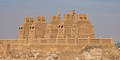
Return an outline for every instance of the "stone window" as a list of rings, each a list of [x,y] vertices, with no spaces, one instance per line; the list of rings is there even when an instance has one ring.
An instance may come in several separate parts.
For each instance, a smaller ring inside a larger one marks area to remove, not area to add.
[[[38,19],[39,22],[41,19]]]
[[[20,28],[23,29],[23,27]]]
[[[30,28],[31,30],[31,25]]]
[[[26,22],[29,22],[29,20],[26,20]]]
[[[42,21],[45,21],[45,19],[42,19]]]
[[[76,12],[72,13],[75,14],[75,13]]]
[[[63,28],[63,26],[60,27]]]
[[[33,22],[33,21],[34,20],[30,21]]]
[[[34,27],[31,28],[34,29]]]
[[[60,29],[60,26],[59,27]]]
[[[79,18],[82,19],[82,17]]]
[[[59,28],[63,28],[63,26],[59,26]]]
[[[84,19],[87,19],[87,17],[84,17]]]
[[[19,28],[20,30],[20,27]]]
[[[19,29],[23,29],[23,27],[19,27]]]

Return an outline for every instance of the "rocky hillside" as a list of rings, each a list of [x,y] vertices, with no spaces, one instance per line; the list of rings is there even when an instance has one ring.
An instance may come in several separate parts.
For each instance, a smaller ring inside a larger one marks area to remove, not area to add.
[[[36,50],[30,50],[26,51],[22,50],[24,51],[14,49],[12,50],[11,51],[9,54],[3,54],[3,52],[0,53],[0,60],[11,60],[9,59],[14,60],[12,59],[17,60],[120,60],[120,50],[118,49],[104,49],[100,47],[91,46],[87,46],[83,49],[78,51],[70,51],[72,50],[66,51],[53,51],[55,52],[51,51],[53,52],[49,51],[45,52]]]

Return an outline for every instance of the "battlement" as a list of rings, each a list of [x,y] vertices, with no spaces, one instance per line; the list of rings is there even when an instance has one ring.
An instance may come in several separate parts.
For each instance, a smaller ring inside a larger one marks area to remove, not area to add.
[[[24,23],[34,23],[34,18],[26,17],[24,17]]]
[[[19,25],[19,30],[23,30],[24,28],[24,26],[22,24],[20,27]]]
[[[42,22],[46,23],[46,16],[36,16],[36,22]]]
[[[72,12],[71,10],[69,14],[64,14],[64,21],[68,20],[79,21],[84,21],[88,20],[88,14],[76,14],[75,10],[72,10]]]
[[[71,10],[70,13],[71,14],[73,15],[76,14],[75,10]]]
[[[50,16],[50,21],[54,21],[52,20],[57,21],[61,20],[61,16]]]
[[[23,28],[21,33],[19,30],[19,38],[22,34],[22,37],[26,38],[30,36],[28,35],[33,36],[33,35],[37,36],[33,38],[43,38],[49,35],[49,37],[53,38],[64,37],[70,37],[68,38],[73,37],[83,37],[81,38],[85,37],[83,38],[90,37],[94,37],[94,29],[92,25],[89,21],[88,18],[88,14],[78,14],[74,11],[76,10],[71,10],[69,14],[64,14],[64,19],[62,22],[62,18],[60,12],[56,13],[58,14],[54,16],[50,16],[50,22],[48,22],[49,26],[49,30],[48,27],[46,26],[48,26],[46,22],[46,17],[44,16],[36,16],[36,22],[34,22],[34,18],[25,17],[24,19],[25,23],[24,22],[23,27],[20,27],[20,29]],[[32,29],[31,25],[32,27],[34,24],[34,29]],[[31,31],[34,31],[34,33],[31,33]],[[64,28],[59,28],[62,27],[63,27]],[[62,26],[61,25],[62,23]],[[63,32],[65,33],[62,33]],[[60,34],[61,33],[63,34]]]
[[[64,14],[64,20],[69,20],[74,19],[75,21],[75,16],[77,15],[69,14]]]
[[[84,20],[88,20],[88,14],[78,14],[78,19],[79,21]]]

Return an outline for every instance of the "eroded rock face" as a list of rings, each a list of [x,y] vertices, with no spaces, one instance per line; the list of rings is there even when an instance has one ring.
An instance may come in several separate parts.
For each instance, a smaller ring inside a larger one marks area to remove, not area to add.
[[[102,51],[104,50],[95,48],[94,49],[90,49],[90,51],[84,51],[81,55],[82,58],[80,59],[89,60],[101,60],[102,58]]]
[[[118,49],[114,49],[112,50],[106,50],[102,53],[105,54],[103,56],[103,60],[120,60],[120,51]]]
[[[81,51],[82,50],[75,52],[77,51],[66,50],[68,51],[51,51],[53,52],[49,51],[43,52],[44,51],[32,50],[24,51],[16,50],[12,50],[10,55],[8,56],[10,57],[3,55],[5,54],[0,53],[0,60],[2,59],[2,60],[6,59],[7,60],[11,60],[9,59],[13,60],[11,59],[18,60],[28,60],[26,59],[31,60],[120,60],[120,51],[118,49],[108,50],[103,49],[98,47],[97,48],[95,47],[90,47],[86,48]]]
[[[99,47],[95,47],[91,46],[89,47],[85,47],[87,48],[83,49],[81,54],[80,55],[80,60],[120,60],[120,53],[119,49],[103,49]]]
[[[58,59],[58,55],[54,53],[55,54],[48,52],[46,56],[45,60],[57,60]]]

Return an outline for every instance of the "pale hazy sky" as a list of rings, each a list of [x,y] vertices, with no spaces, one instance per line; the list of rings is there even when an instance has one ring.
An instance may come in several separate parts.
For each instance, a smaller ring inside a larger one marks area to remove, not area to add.
[[[0,0],[0,38],[3,39],[13,38],[17,38],[18,30],[18,26],[22,24],[23,22],[24,16],[34,17],[39,15],[46,16],[47,16],[47,21],[49,21],[49,16],[51,15],[55,15],[59,10],[61,13],[62,14],[67,13],[71,10],[76,10],[77,13],[85,13],[89,14],[89,19],[90,21],[94,26],[95,33],[97,37],[109,37],[113,36],[115,41],[120,41],[120,0]]]

